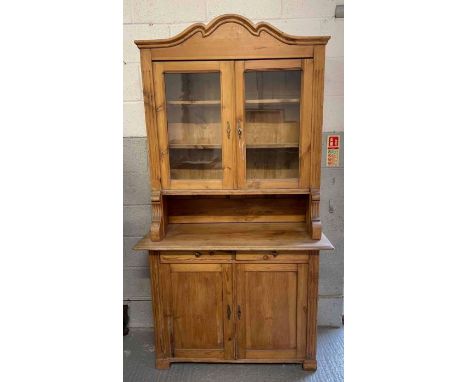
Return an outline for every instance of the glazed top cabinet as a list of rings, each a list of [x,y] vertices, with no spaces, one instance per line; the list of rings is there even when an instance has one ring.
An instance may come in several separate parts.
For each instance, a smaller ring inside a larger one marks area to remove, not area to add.
[[[329,37],[296,37],[284,34],[265,22],[255,25],[242,16],[226,15],[217,18],[207,25],[196,24],[171,39],[135,42],[140,49],[151,180],[153,212],[151,239],[157,241],[163,238],[171,219],[168,215],[170,195],[301,195],[293,204],[305,204],[302,213],[307,229],[313,239],[321,239],[321,227],[319,215],[321,148],[325,47]],[[268,204],[266,196],[260,203]]]
[[[306,93],[310,92],[311,60],[291,59],[273,60],[265,60],[158,62],[153,63],[156,84],[161,88],[156,94],[156,104],[165,105],[159,112],[158,127],[161,167],[161,180],[163,189],[260,189],[309,188],[311,159],[311,136],[304,133],[310,129],[310,123],[301,112],[312,110],[312,97]]]

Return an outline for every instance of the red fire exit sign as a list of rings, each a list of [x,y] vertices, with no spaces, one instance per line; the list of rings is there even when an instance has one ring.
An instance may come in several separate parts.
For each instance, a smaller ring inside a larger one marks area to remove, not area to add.
[[[340,136],[338,135],[328,135],[327,138],[327,155],[326,166],[329,167],[338,167],[339,165],[339,160],[340,140]]]

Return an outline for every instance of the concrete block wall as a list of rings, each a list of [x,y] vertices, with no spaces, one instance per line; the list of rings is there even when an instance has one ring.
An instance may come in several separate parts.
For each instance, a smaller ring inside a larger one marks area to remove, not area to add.
[[[327,46],[326,55],[324,113],[324,146],[327,133],[335,132],[343,136],[343,19],[334,18],[336,5],[344,4],[342,0],[174,0],[124,0],[123,51],[123,70],[124,80],[123,103],[124,116],[123,137],[123,169],[124,227],[123,248],[124,282],[123,301],[130,306],[130,327],[152,327],[151,303],[147,252],[134,252],[131,247],[148,231],[151,218],[149,177],[148,172],[146,130],[145,125],[141,77],[139,65],[139,51],[132,41],[138,39],[154,39],[174,36],[195,22],[207,23],[215,17],[227,13],[241,14],[255,22],[266,21],[287,33],[297,35],[328,35],[332,37]],[[335,250],[323,252],[320,261],[319,312],[318,316],[319,325],[340,326],[343,307],[343,151],[339,168],[322,168],[321,212],[324,231],[335,246]]]

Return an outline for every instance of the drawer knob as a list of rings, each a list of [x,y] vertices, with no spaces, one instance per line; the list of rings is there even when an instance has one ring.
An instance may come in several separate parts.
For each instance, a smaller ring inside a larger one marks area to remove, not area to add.
[[[268,258],[268,255],[264,255],[263,258],[264,260],[268,260],[269,256]]]
[[[277,251],[273,251],[270,253],[274,256],[272,257],[276,257],[278,254],[278,252]]]
[[[197,258],[201,256],[201,252],[195,251],[197,252],[194,252],[195,257],[197,257]]]

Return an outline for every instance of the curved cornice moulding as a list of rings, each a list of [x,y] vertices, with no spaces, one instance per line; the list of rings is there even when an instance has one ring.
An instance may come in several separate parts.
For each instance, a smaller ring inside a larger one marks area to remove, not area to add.
[[[261,32],[265,32],[282,43],[290,45],[325,45],[331,36],[293,36],[282,32],[278,29],[270,24],[265,22],[261,22],[254,24],[249,20],[243,16],[232,14],[218,16],[206,25],[201,23],[197,23],[189,27],[177,35],[168,39],[150,40],[136,40],[135,43],[139,48],[153,48],[170,47],[178,45],[189,39],[197,33],[201,33],[203,38],[210,36],[221,26],[228,23],[235,23],[243,27],[251,34],[256,37],[259,37]]]

